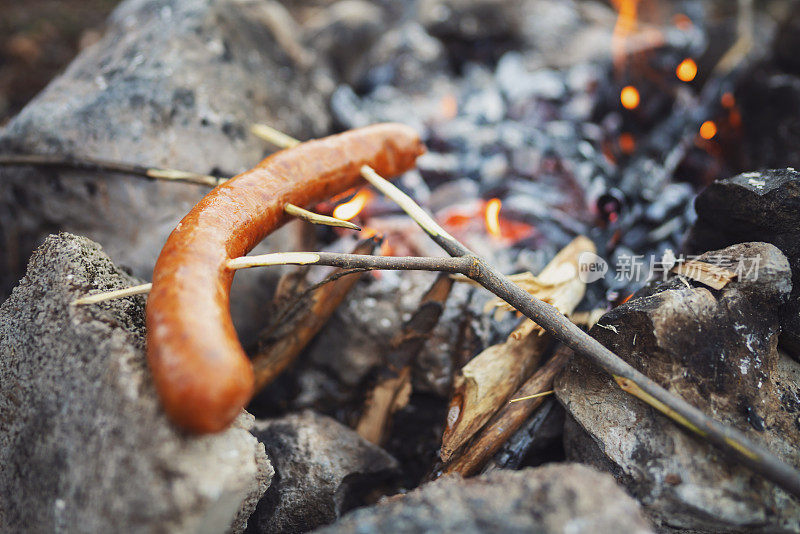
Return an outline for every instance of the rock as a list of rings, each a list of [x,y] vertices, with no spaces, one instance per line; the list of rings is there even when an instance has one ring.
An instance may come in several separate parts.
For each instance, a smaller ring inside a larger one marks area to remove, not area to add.
[[[308,410],[278,419],[258,421],[254,432],[275,462],[275,482],[263,497],[250,521],[249,532],[265,533],[304,532],[333,521],[343,513],[363,503],[363,498],[396,475],[397,461],[381,449],[366,441],[353,431],[330,418]]]
[[[452,40],[475,41],[487,39],[507,40],[518,35],[520,19],[520,2],[516,0],[420,0],[418,7],[418,18],[431,34],[445,41]]]
[[[334,85],[319,85],[307,70],[299,67],[274,9],[278,3],[241,0],[126,0],[114,11],[103,39],[86,50],[0,133],[0,153],[68,154],[229,176],[254,166],[271,147],[248,133],[252,122],[266,122],[300,138],[324,135],[330,127],[326,101]],[[56,230],[72,231],[99,241],[117,264],[131,268],[136,276],[149,280],[156,257],[170,231],[208,189],[202,186],[148,181],[132,177],[48,169],[2,168],[0,174],[0,294],[4,297],[23,272],[28,256],[42,238]],[[276,270],[260,269],[261,273],[241,273],[236,282],[232,302],[266,301]],[[278,232],[262,250],[291,250],[295,243],[292,233]],[[234,308],[235,324],[247,329],[258,311],[246,305]]]
[[[689,231],[684,247],[688,253],[699,253],[747,241],[765,241],[777,246],[788,259],[792,270],[792,297],[782,316],[781,344],[800,362],[800,173],[790,168],[740,174],[731,178],[716,181],[699,194],[695,202],[698,219]]]
[[[604,315],[590,333],[608,348],[661,385],[719,421],[735,427],[796,467],[800,466],[799,380],[800,365],[776,350],[780,329],[778,308],[791,292],[789,263],[776,247],[765,243],[743,243],[699,256],[700,260],[731,268],[743,257],[753,269],[718,291],[676,276],[643,289],[633,299]],[[729,461],[719,450],[685,431],[647,405],[620,390],[610,378],[582,358],[574,358],[556,382],[556,393],[572,420],[565,429],[565,446],[568,459],[580,460],[610,471],[645,506],[645,510],[661,527],[687,529],[693,532],[771,532],[800,529],[800,502],[746,468]]]
[[[429,534],[456,532],[463,534],[513,532],[561,533],[568,532],[617,533],[645,533],[651,531],[637,503],[616,485],[611,477],[579,464],[552,464],[544,467],[516,471],[500,471],[466,480],[456,476],[449,476],[423,486],[405,495],[398,495],[371,507],[354,511],[331,526],[315,531],[320,534],[342,534],[349,533],[368,534],[385,532],[408,533],[424,532]]]
[[[328,8],[320,11],[306,26],[306,31],[310,36],[310,47],[317,53],[329,58],[337,78],[351,85],[358,84],[359,78],[358,65],[363,62],[363,56],[371,51],[376,41],[386,30],[383,10],[371,2],[364,0],[341,0],[331,4]]]
[[[747,75],[743,76],[735,91],[737,109],[741,111],[742,129],[742,140],[740,146],[734,146],[740,170],[765,169],[791,166],[800,168],[800,123],[798,119],[800,115],[800,76],[777,68],[773,61],[768,60],[752,67]]]
[[[354,79],[361,87],[372,88],[387,85],[403,88],[406,94],[422,93],[429,90],[434,81],[450,71],[444,46],[440,41],[430,36],[418,22],[410,21],[395,28],[388,29],[363,58]]]
[[[145,362],[143,297],[121,299],[97,305],[74,307],[69,303],[95,289],[118,289],[138,282],[115,267],[98,245],[82,237],[63,234],[49,237],[33,255],[27,273],[0,309],[0,463],[0,525],[11,531],[66,532],[198,532],[223,532],[235,518],[238,532],[271,480],[272,469],[263,448],[248,431],[254,420],[245,411],[229,430],[212,436],[190,437],[170,425],[161,409]]]

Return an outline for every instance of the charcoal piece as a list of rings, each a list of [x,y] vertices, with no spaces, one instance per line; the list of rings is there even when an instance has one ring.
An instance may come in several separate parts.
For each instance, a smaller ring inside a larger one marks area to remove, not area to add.
[[[51,235],[32,256],[27,273],[0,310],[0,524],[5,532],[222,532],[229,528],[236,515],[233,531],[240,532],[270,482],[273,471],[263,447],[248,431],[254,420],[244,411],[231,428],[221,433],[201,437],[188,435],[171,424],[162,410],[146,364],[143,297],[126,298],[95,305],[71,306],[73,300],[97,289],[120,289],[140,282],[115,267],[100,247],[89,240],[68,234]]]
[[[782,315],[782,326],[781,343],[792,356],[800,360],[800,173],[789,168],[745,173],[715,182],[698,195],[695,204],[698,218],[688,233],[684,247],[687,253],[699,253],[746,241],[765,241],[777,246],[788,259],[792,270],[792,296]]]
[[[265,446],[275,465],[275,476],[272,485],[260,502],[249,522],[248,532],[261,533],[290,533],[304,532],[332,522],[343,513],[364,503],[366,496],[396,475],[397,461],[382,449],[366,441],[353,431],[328,417],[307,410],[277,419],[257,421],[254,434]]]
[[[398,495],[371,507],[354,511],[330,526],[316,531],[320,534],[375,534],[384,532],[441,534],[457,532],[462,534],[524,532],[551,534],[575,531],[603,534],[629,533],[642,534],[652,532],[637,503],[615,484],[612,477],[578,464],[555,464],[547,466],[519,471],[500,471],[465,480],[457,476],[448,476],[425,485],[405,495]]]
[[[800,365],[777,350],[780,326],[778,309],[791,290],[789,263],[775,246],[764,243],[745,243],[705,254],[699,260],[733,269],[740,257],[758,263],[757,271],[730,283],[718,291],[679,276],[646,286],[633,299],[604,315],[590,333],[611,350],[652,379],[722,423],[734,426],[793,466],[800,467],[798,409],[796,402]],[[745,467],[730,460],[716,448],[684,430],[643,402],[619,389],[612,379],[585,359],[576,357],[556,380],[556,393],[573,421],[564,431],[567,459],[583,461],[612,472],[662,528],[688,529],[693,532],[762,532],[791,531],[800,528],[800,502]]]

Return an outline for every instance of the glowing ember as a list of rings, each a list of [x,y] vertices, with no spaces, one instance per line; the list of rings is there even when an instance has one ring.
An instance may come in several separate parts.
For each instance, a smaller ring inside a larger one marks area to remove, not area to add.
[[[625,154],[629,155],[633,153],[636,146],[636,142],[634,136],[628,132],[624,132],[620,134],[618,141],[621,151]]]
[[[485,209],[485,220],[486,228],[489,234],[498,239],[502,238],[502,233],[500,225],[499,215],[501,207],[501,203],[500,199],[494,198],[487,202]]]
[[[715,136],[717,132],[717,127],[714,122],[709,120],[704,122],[701,126],[699,132],[700,136],[704,139],[709,140]]]
[[[680,13],[673,16],[673,21],[676,27],[680,29],[685,31],[691,28],[693,24],[690,18],[686,14]]]
[[[729,109],[735,107],[735,98],[733,94],[729,92],[727,92],[722,95],[721,99],[721,103],[724,107]]]
[[[680,63],[676,69],[676,75],[681,81],[686,82],[690,82],[696,77],[698,70],[696,63],[690,58],[686,58]]]
[[[349,201],[339,205],[333,210],[333,217],[343,220],[349,220],[355,217],[364,207],[371,197],[371,193],[367,190],[362,190],[354,197]]]
[[[624,87],[621,91],[620,96],[620,100],[624,108],[631,110],[637,108],[640,102],[640,96],[638,90],[633,86],[629,86]]]

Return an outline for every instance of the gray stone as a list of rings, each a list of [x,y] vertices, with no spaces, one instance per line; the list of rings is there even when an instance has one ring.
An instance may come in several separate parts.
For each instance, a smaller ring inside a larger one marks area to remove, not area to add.
[[[520,0],[420,0],[418,7],[418,18],[431,34],[444,40],[456,40],[475,41],[485,39],[501,39],[506,40],[518,36],[520,25]]]
[[[336,78],[354,86],[359,83],[365,55],[371,53],[375,43],[386,31],[383,10],[373,3],[365,0],[339,0],[321,11],[305,25],[309,38],[309,47],[319,54],[330,59]]]
[[[89,306],[71,306],[71,301],[96,289],[118,289],[139,282],[116,268],[96,243],[67,233],[49,237],[33,255],[27,273],[0,309],[0,463],[0,523],[5,531],[70,532],[223,532],[236,520],[233,531],[241,531],[259,496],[266,490],[273,472],[263,447],[248,431],[254,420],[245,411],[227,432],[199,438],[181,433],[166,418],[160,406],[146,365],[143,297],[132,297]]]
[[[544,467],[516,471],[500,471],[466,480],[456,476],[450,476],[425,485],[405,495],[397,495],[371,507],[354,511],[331,526],[315,531],[321,534],[341,534],[350,533],[367,534],[387,532],[404,533],[531,533],[552,534],[569,532],[616,533],[646,533],[651,531],[637,503],[615,484],[612,477],[578,464],[552,464]]]
[[[647,287],[626,303],[604,315],[590,334],[650,378],[719,421],[735,427],[794,466],[800,466],[800,432],[798,400],[800,365],[777,350],[780,328],[778,308],[791,292],[789,263],[776,247],[765,243],[744,243],[700,256],[700,260],[734,269],[740,257],[751,260],[745,264],[757,268],[718,291],[677,276]],[[610,377],[582,358],[574,358],[556,382],[556,393],[572,420],[564,432],[567,458],[583,461],[612,472],[645,507],[645,511],[661,526],[700,532],[780,532],[800,529],[800,503],[782,490],[729,459],[717,449],[682,429],[652,408],[619,389]]]
[[[698,218],[687,235],[685,249],[690,253],[700,253],[747,241],[762,241],[771,243],[779,248],[787,257],[792,269],[793,293],[782,317],[781,344],[800,362],[800,173],[790,168],[740,174],[731,178],[716,181],[698,195],[695,204]]]
[[[281,22],[287,16],[278,3],[243,0],[126,0],[112,14],[104,38],[84,51],[0,133],[0,152],[68,154],[229,176],[256,165],[271,147],[248,133],[252,122],[266,122],[299,138],[323,135],[330,130],[326,99],[335,86],[320,82],[303,67]],[[45,236],[57,230],[74,232],[100,242],[116,263],[130,268],[136,276],[149,280],[158,254],[172,228],[209,189],[203,186],[147,181],[138,178],[95,173],[34,169],[0,168],[0,295],[4,295],[23,273],[28,256]],[[238,276],[232,301],[269,301],[267,292],[276,270],[264,269]],[[279,231],[261,250],[292,249],[295,243],[292,233]],[[246,304],[233,307],[236,325],[246,327],[258,313]],[[324,61],[319,61],[317,72],[324,71]]]
[[[366,441],[353,431],[330,418],[308,410],[278,419],[257,421],[254,433],[265,446],[270,456],[275,462],[275,478],[272,486],[263,497],[250,521],[250,531],[262,533],[304,532],[333,521],[343,513],[362,502],[364,496],[379,489],[381,485],[396,475],[397,461],[382,449]]]
[[[440,41],[430,36],[417,21],[409,21],[395,28],[389,29],[377,42],[366,57],[363,67],[366,73],[362,82],[373,86],[388,84],[401,88],[405,94],[423,93],[429,90],[434,82],[450,71],[444,46]]]

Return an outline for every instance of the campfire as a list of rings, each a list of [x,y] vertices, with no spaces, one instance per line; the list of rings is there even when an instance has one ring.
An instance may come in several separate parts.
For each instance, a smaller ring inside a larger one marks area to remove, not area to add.
[[[800,195],[799,153],[800,69],[796,59],[798,16],[787,3],[626,0],[416,0],[412,2],[123,0],[67,69],[0,130],[0,222],[3,300],[0,319],[0,526],[11,531],[110,531],[306,532],[587,531],[787,532],[800,529]],[[33,53],[19,28],[8,54]]]

